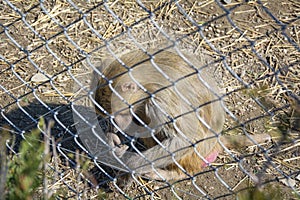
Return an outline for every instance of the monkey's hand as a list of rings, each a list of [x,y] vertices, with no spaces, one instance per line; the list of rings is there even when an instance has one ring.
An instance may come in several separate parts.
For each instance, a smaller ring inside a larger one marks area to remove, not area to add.
[[[120,139],[117,134],[116,134],[109,132],[108,134],[107,132],[108,143],[112,148],[114,153],[116,153],[114,154],[120,158],[122,157],[129,147],[129,146],[122,144]]]

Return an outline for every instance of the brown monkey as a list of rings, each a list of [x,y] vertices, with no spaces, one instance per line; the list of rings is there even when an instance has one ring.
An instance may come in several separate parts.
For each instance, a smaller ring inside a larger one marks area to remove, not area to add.
[[[128,147],[121,146],[121,141],[115,133],[108,133],[109,144],[114,147],[116,155],[123,159],[126,165],[137,173],[153,179],[180,179],[200,171],[204,167],[215,160],[219,152],[223,150],[222,145],[229,147],[236,141],[247,143],[247,138],[243,136],[230,137],[226,136],[220,136],[225,119],[225,114],[216,84],[200,67],[204,66],[187,55],[180,55],[174,52],[162,50],[162,51],[146,53],[140,50],[128,53],[113,62],[102,70],[103,75],[99,80],[95,98],[98,104],[95,108],[104,116],[110,116],[114,125],[121,134],[134,137],[145,146],[145,151],[139,151],[136,147],[132,147],[138,152],[134,156],[126,154]],[[264,134],[256,136],[252,139],[259,143],[269,137]],[[248,143],[252,144],[249,139]]]

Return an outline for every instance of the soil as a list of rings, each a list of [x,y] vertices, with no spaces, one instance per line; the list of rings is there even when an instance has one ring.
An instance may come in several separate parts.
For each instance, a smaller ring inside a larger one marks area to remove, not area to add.
[[[53,180],[52,190],[59,192],[67,191],[65,198],[102,199],[130,198],[147,199],[240,199],[251,199],[251,188],[255,188],[267,199],[297,199],[300,192],[300,148],[299,123],[300,109],[295,98],[299,101],[300,91],[300,40],[300,4],[298,0],[249,1],[233,0],[227,4],[223,1],[179,1],[178,5],[164,1],[149,1],[139,5],[134,1],[118,1],[107,3],[95,0],[83,1],[79,0],[73,1],[76,7],[69,2],[59,1],[43,2],[10,0],[14,7],[5,2],[0,2],[0,103],[1,112],[0,126],[7,124],[11,127],[11,134],[17,138],[17,142],[25,138],[28,131],[37,126],[39,118],[54,119],[55,123],[52,132],[58,145],[59,168],[53,168],[52,173],[63,174],[63,179]],[[172,44],[171,40],[176,42],[178,49],[192,53],[205,63],[210,63],[211,71],[222,91],[227,112],[224,134],[253,134],[268,133],[274,138],[272,142],[224,151],[212,165],[187,180],[167,182],[148,180],[137,177],[123,189],[111,178],[118,174],[114,169],[93,163],[85,153],[85,148],[77,137],[71,107],[78,99],[81,90],[73,90],[90,84],[92,80],[78,81],[83,74],[88,72],[81,67],[86,64],[85,58],[89,55],[97,66],[105,60],[112,57],[111,52],[115,55],[135,48],[139,45],[144,48],[165,48]],[[74,159],[78,149],[81,160],[89,163],[88,169],[73,167],[72,161],[80,163]],[[46,78],[39,81],[32,81],[36,74],[43,74]],[[149,12],[153,14],[153,18],[149,18]],[[16,146],[9,151],[17,150]]]

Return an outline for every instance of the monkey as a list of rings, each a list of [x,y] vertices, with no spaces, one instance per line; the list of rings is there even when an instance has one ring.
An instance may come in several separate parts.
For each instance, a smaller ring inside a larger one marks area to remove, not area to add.
[[[135,50],[121,56],[109,65],[102,68],[95,95],[97,113],[104,117],[110,118],[115,130],[107,133],[109,145],[113,147],[117,156],[123,159],[129,170],[150,179],[169,180],[179,180],[193,175],[212,163],[223,149],[232,147],[236,143],[243,145],[254,144],[245,136],[235,136],[221,135],[225,119],[225,112],[221,96],[219,94],[219,90],[215,82],[200,62],[187,54],[166,50],[150,50],[145,52],[141,50]],[[135,154],[125,154],[129,149],[129,145],[124,145],[119,137],[120,134],[129,139]],[[253,135],[252,140],[260,143],[270,139],[268,134]],[[135,142],[139,142],[145,147],[143,151],[138,149]]]

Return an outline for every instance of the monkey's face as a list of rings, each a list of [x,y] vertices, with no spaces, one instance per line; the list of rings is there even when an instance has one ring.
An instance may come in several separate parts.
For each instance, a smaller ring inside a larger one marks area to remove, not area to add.
[[[151,130],[151,120],[148,116],[148,114],[145,110],[145,106],[143,102],[142,104],[130,109],[128,107],[125,111],[119,112],[115,112],[114,115],[114,120],[120,129],[127,134],[131,136],[134,136],[140,138],[145,137],[149,137]]]
[[[120,95],[113,94],[111,98],[111,107],[112,115],[114,116],[114,120],[120,129],[124,131],[129,125],[132,121],[132,115],[130,111],[130,107],[129,106],[130,102],[128,102],[128,100],[125,95]],[[120,99],[120,97],[122,98],[124,99]]]
[[[138,90],[138,86],[134,82],[131,81],[127,82],[123,82],[120,84],[115,86],[115,91],[112,95],[111,100],[111,107],[112,113],[114,117],[114,120],[120,129],[127,134],[131,136],[142,137],[149,137],[149,131],[151,130],[149,126],[151,122],[147,108],[147,104],[148,100],[147,99],[143,99],[145,95],[142,91]]]

